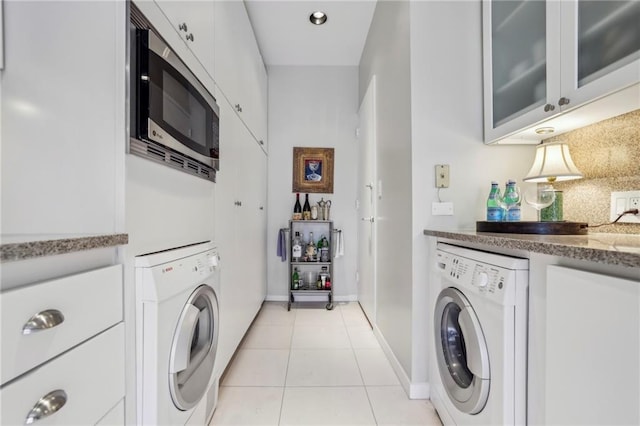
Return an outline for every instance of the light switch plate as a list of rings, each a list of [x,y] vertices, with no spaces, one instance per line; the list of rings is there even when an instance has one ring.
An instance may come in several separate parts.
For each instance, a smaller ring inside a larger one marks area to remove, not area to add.
[[[640,190],[636,191],[612,192],[611,195],[610,216],[610,220],[613,221],[624,211],[635,208],[640,209]],[[628,214],[619,219],[617,223],[640,223],[640,214],[636,215]]]

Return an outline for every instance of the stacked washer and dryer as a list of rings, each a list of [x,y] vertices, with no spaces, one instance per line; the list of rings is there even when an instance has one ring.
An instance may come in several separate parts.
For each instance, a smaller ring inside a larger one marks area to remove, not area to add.
[[[435,352],[430,368],[432,402],[445,425],[525,425],[527,420],[526,416],[528,297],[528,260],[438,243],[436,253],[436,273],[433,278],[440,284],[434,308],[434,332],[433,339]]]
[[[137,423],[141,425],[197,425],[208,424],[217,403],[218,384],[222,368],[215,360],[218,351],[220,282],[218,268],[219,256],[214,244],[207,242],[141,256],[135,257],[136,314]]]

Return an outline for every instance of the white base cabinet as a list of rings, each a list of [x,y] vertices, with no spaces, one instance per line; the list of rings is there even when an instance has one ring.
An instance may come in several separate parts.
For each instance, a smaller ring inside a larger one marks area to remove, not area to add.
[[[125,394],[125,342],[123,316],[123,278],[121,265],[114,265],[7,290],[0,293],[0,305],[2,313],[2,379],[0,389],[0,423],[9,425],[30,423],[27,416],[34,416],[31,422],[60,425],[95,424],[106,418],[109,425],[124,424],[124,410],[116,408],[122,405]],[[41,412],[46,405],[49,414]]]
[[[566,424],[623,424],[627,425],[640,424],[640,411],[637,404],[640,399],[640,282],[569,268],[551,265],[547,267],[546,356],[546,418],[544,424],[555,425]]]

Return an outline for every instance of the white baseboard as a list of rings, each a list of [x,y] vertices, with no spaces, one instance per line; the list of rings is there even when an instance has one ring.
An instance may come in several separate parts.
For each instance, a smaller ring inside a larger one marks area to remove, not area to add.
[[[385,354],[398,378],[403,389],[410,399],[428,399],[430,395],[429,383],[412,383],[398,360],[393,353],[393,352],[376,325],[373,325],[373,331]]]
[[[357,295],[348,295],[344,296],[334,296],[333,301],[336,302],[357,302]],[[288,295],[266,295],[265,301],[288,302]]]

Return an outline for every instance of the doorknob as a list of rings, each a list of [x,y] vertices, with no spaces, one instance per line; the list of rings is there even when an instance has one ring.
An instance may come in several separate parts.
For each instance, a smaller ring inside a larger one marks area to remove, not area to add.
[[[368,221],[372,223],[375,221],[375,218],[372,216],[368,217],[364,217],[360,219],[363,221]]]

